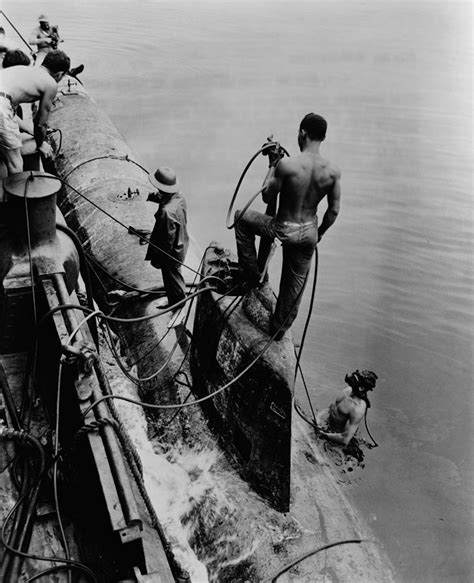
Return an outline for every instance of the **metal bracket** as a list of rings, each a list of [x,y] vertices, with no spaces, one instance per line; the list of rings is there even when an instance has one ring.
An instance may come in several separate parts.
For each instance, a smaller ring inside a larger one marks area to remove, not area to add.
[[[129,187],[128,186],[127,192],[119,194],[115,197],[119,200],[130,200],[135,198],[139,196],[140,192],[138,188],[134,190],[133,190]]]
[[[286,418],[286,416],[282,409],[278,407],[275,403],[276,402],[272,402],[270,405],[270,409],[271,411],[282,419],[285,420]]]

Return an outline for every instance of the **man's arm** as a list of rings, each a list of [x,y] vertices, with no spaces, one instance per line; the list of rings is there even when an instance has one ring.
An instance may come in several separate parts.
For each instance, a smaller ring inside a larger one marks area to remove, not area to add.
[[[40,35],[37,31],[34,31],[30,37],[29,40],[29,44],[32,45],[49,45],[53,42],[49,36],[44,36]]]
[[[21,132],[26,133],[32,136],[34,135],[33,130],[32,124],[31,124],[30,120],[23,120],[23,119],[16,116],[15,118],[18,124],[19,128]]]
[[[364,417],[365,408],[359,410],[355,413],[352,413],[347,421],[343,432],[339,433],[331,433],[320,431],[319,434],[327,440],[340,445],[347,445],[350,441],[359,427],[360,423]]]
[[[340,208],[341,186],[340,182],[341,174],[338,169],[332,189],[327,195],[328,207],[318,228],[318,243],[325,233],[334,223],[339,213]]]
[[[46,136],[47,128],[47,123],[52,104],[57,93],[57,85],[54,81],[54,84],[48,86],[41,97],[38,111],[34,121],[34,136],[39,150]]]
[[[278,195],[281,189],[283,182],[283,174],[285,162],[281,161],[275,166],[271,166],[264,181],[262,193],[262,197],[263,201],[267,204],[275,203]]]

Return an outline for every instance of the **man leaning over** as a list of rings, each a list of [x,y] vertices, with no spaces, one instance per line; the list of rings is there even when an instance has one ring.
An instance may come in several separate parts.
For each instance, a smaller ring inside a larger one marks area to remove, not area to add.
[[[41,66],[37,67],[32,67],[21,65],[0,70],[0,153],[6,161],[9,175],[23,171],[23,161],[21,155],[21,148],[22,144],[18,122],[14,112],[17,105],[23,103],[32,103],[39,100],[39,106],[34,121],[34,136],[38,150],[47,157],[52,157],[52,150],[45,140],[47,129],[47,123],[52,104],[57,94],[58,84],[70,68],[70,59],[63,51],[53,50],[47,54]]]

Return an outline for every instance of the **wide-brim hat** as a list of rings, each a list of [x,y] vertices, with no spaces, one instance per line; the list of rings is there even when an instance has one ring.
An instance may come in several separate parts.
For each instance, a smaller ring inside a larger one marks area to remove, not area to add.
[[[180,186],[175,173],[174,170],[168,167],[159,167],[155,172],[149,174],[149,180],[152,185],[156,187],[160,191],[167,193],[172,194],[179,192]]]
[[[43,14],[42,14],[38,17],[38,21],[41,22],[49,22],[49,17],[47,15]]]

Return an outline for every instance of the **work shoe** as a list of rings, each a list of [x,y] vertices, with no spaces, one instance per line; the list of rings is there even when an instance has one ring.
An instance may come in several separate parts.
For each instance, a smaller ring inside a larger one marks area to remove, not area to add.
[[[239,285],[240,291],[243,294],[248,292],[253,289],[258,289],[263,285],[260,281],[259,275],[250,275],[245,272],[240,268],[238,273],[234,275],[234,285]]]

